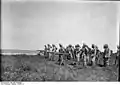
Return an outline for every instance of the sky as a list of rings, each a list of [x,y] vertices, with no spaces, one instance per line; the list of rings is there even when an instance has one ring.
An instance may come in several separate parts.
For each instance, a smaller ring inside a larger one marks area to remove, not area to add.
[[[102,50],[103,45],[107,43],[112,50],[116,50],[116,44],[118,41],[118,32],[117,32],[119,27],[118,24],[118,13],[119,13],[117,4],[112,2],[106,3],[82,3],[78,2],[50,1],[28,1],[30,0],[23,2],[18,1],[4,2],[2,4],[2,9],[1,38],[1,45],[2,49],[21,49],[25,50],[27,49],[34,50],[43,49],[45,44],[54,44],[58,46],[59,42],[65,46],[69,44],[75,45],[76,44],[80,44],[81,46],[82,42],[84,42],[90,46],[92,45],[90,44],[94,44],[98,45],[99,49]]]

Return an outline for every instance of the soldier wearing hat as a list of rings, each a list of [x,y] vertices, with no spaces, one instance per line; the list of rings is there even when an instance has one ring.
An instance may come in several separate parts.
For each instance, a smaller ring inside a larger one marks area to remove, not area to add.
[[[77,62],[81,61],[80,60],[80,55],[81,51],[80,47],[81,48],[79,44],[75,45],[75,50],[74,51],[76,59],[77,57]]]
[[[51,60],[54,60],[55,54],[56,50],[57,52],[57,48],[53,43],[52,45],[52,50],[51,51],[53,52],[51,58]]]
[[[117,67],[119,67],[120,63],[120,46],[118,44],[117,49],[117,58],[118,62]],[[120,76],[118,77],[118,81],[120,81]],[[120,72],[119,73],[118,75],[120,75]]]
[[[52,48],[53,47],[49,44],[47,44],[48,48],[49,53],[50,52]]]
[[[57,51],[57,47],[53,44],[52,45],[52,52],[56,52]]]
[[[87,46],[89,45],[86,45],[84,42],[82,47],[81,51],[82,49],[82,54],[81,54],[84,61],[84,66],[87,66],[87,64],[89,61],[89,56],[90,58],[89,54],[91,49]]]
[[[120,54],[120,46],[118,44],[117,49],[117,55],[119,58]]]
[[[67,48],[67,50],[70,56],[70,59],[74,59],[74,48],[70,43]]]
[[[92,60],[92,64],[95,65],[96,65],[97,53],[97,49],[98,49],[96,45],[94,44],[92,44],[91,48],[92,46],[92,55],[91,53]]]
[[[48,46],[44,45],[44,49],[45,53],[44,51],[44,56],[47,57],[48,56],[47,53],[47,47]]]
[[[103,49],[104,47],[104,58],[103,56],[104,60],[104,66],[109,65],[110,55],[111,57],[111,51],[108,46],[108,44],[104,44]]]
[[[60,65],[63,64],[64,59],[63,61],[64,54],[63,56],[63,54],[59,54],[59,60],[58,60]],[[63,44],[59,44],[60,49],[59,50],[60,53],[65,53],[65,48],[61,45]]]
[[[120,46],[118,44],[117,47],[117,56],[120,56]]]
[[[50,53],[52,50],[51,51],[52,47],[50,44],[47,44],[47,48],[48,46],[47,51],[49,59],[50,61],[51,59],[52,54]]]
[[[118,66],[117,60],[119,63],[120,61],[120,46],[118,44],[117,46],[117,55],[115,61],[115,65]]]

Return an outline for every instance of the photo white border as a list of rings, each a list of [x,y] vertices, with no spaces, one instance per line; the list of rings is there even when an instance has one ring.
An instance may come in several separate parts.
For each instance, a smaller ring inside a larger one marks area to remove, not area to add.
[[[47,82],[49,81],[45,82],[40,82],[42,81],[38,82],[22,82],[21,81],[22,85],[51,85],[49,84],[54,85],[120,85],[120,82],[99,82],[101,81],[97,82],[91,82],[87,81],[83,82],[80,81],[76,82],[77,81],[73,82],[60,82],[62,81],[58,82]],[[47,2],[47,1],[51,2],[49,1],[62,2],[66,2],[81,3],[115,3],[120,4],[120,0],[118,1],[94,1],[90,0],[92,1],[88,1],[84,0],[86,1],[82,0],[3,0],[0,2],[13,2],[17,1],[18,2],[33,1],[42,1]],[[120,13],[119,15],[120,12],[119,10],[119,12],[117,16],[118,16],[117,32],[118,31],[120,30]],[[119,8],[120,8],[120,5],[119,6],[118,11],[119,9],[120,10],[120,9]],[[116,33],[119,34],[119,32]],[[1,83],[0,85],[2,85]]]

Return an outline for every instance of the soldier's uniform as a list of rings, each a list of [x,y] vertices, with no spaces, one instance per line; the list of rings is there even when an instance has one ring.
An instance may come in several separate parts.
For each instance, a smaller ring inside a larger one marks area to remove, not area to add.
[[[70,56],[69,51],[70,50],[68,46],[67,45],[65,52],[69,54],[68,56],[67,54],[67,59],[70,60]]]
[[[72,45],[69,45],[67,48],[68,54],[69,52],[70,59],[73,59],[74,57],[74,47],[73,49]]]
[[[87,45],[85,44],[83,44],[82,49],[82,57],[84,60],[84,66],[87,66],[87,62],[89,61],[89,49]]]
[[[117,65],[120,70],[119,66],[120,64],[120,46],[117,46],[117,59],[118,57],[117,61],[118,59],[118,64]],[[118,77],[118,81],[120,81],[120,76]],[[120,71],[119,73],[118,71],[119,74],[117,75],[120,75]]]
[[[54,60],[55,54],[56,50],[57,52],[57,48],[53,43],[52,46],[52,53],[53,51],[51,58],[51,60]]]
[[[107,44],[105,44],[103,48],[104,48],[104,66],[109,65],[110,58],[111,54],[111,50],[109,49]]]
[[[48,52],[51,52],[52,47],[49,43],[47,46],[48,46],[48,50],[47,48]]]
[[[73,45],[71,48],[72,58],[75,59],[74,49],[75,50],[74,46]]]
[[[44,51],[44,56],[47,57],[47,47],[48,46],[44,45],[45,48],[44,49],[45,53]]]
[[[93,43],[92,45],[92,55],[91,53],[92,61],[93,65],[96,65],[97,51],[97,45],[96,47]]]
[[[57,48],[53,43],[52,48],[52,52],[56,52],[57,50]]]
[[[117,46],[117,54],[115,62],[115,65],[117,65],[117,67],[120,61],[120,46]]]
[[[59,56],[59,60],[58,60],[61,66],[62,63],[63,64],[64,59],[63,61],[63,59],[64,55],[60,54]],[[60,47],[59,52],[61,53],[65,53],[65,49],[60,43],[59,45]]]
[[[75,45],[75,50],[74,51],[76,59],[77,57],[77,62],[81,61],[80,60],[80,56],[81,50],[80,49],[80,45],[76,44],[78,45]]]
[[[96,64],[101,64],[102,59],[101,56],[101,52],[96,45]]]
[[[47,46],[48,46],[47,51],[49,59],[51,59],[52,54],[50,52],[52,51],[52,47],[49,43]]]

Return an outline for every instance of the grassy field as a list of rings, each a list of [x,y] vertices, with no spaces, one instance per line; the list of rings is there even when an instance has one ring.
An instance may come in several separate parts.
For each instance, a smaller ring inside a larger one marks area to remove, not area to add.
[[[118,73],[118,68],[115,66],[111,64],[112,65],[108,67],[90,66],[86,68],[80,65],[79,66],[69,65],[70,63],[70,61],[67,61],[64,66],[61,66],[56,63],[57,58],[58,56],[55,57],[55,61],[49,61],[49,60],[44,58],[44,56],[32,55],[3,55],[2,58],[2,77],[2,81],[117,81]],[[112,60],[114,60],[113,58]]]

